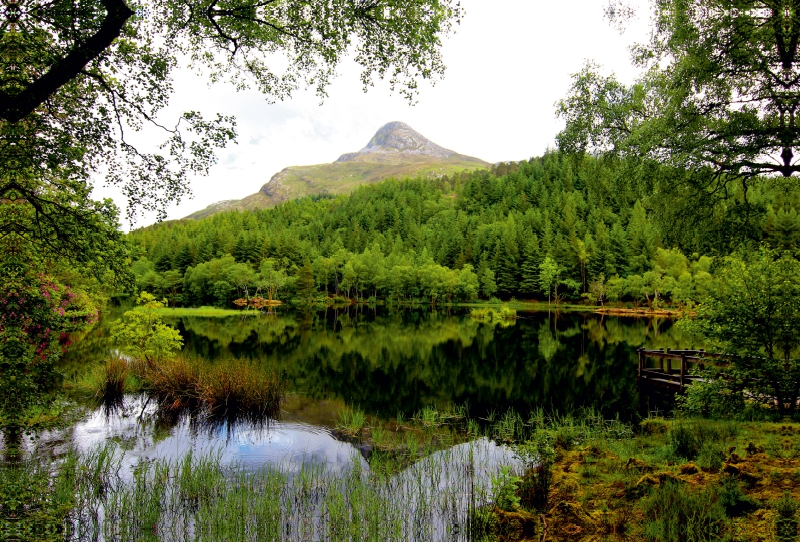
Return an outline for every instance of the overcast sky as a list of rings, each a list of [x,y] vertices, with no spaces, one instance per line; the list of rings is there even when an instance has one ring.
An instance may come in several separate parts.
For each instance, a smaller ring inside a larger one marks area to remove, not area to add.
[[[384,123],[401,120],[441,146],[491,162],[528,159],[552,147],[561,123],[555,116],[554,103],[568,92],[571,74],[579,71],[588,58],[602,65],[604,72],[613,72],[624,81],[631,81],[637,74],[630,65],[629,44],[646,40],[648,14],[645,6],[623,35],[608,24],[603,15],[606,0],[460,0],[467,13],[457,31],[444,42],[443,56],[447,69],[444,79],[433,85],[422,82],[417,105],[411,106],[399,95],[389,93],[387,86],[379,83],[366,94],[362,92],[357,65],[346,60],[323,105],[312,91],[298,92],[289,100],[270,105],[255,91],[238,92],[226,84],[210,85],[186,71],[178,74],[172,105],[166,116],[181,110],[199,110],[212,118],[216,112],[237,116],[239,143],[223,150],[209,175],[192,180],[193,197],[169,208],[169,218],[180,218],[219,200],[238,199],[256,192],[275,173],[288,166],[333,162],[340,154],[361,149]],[[122,208],[125,203],[114,189],[97,187],[96,196],[113,197]],[[142,226],[154,220],[143,219],[136,226]]]

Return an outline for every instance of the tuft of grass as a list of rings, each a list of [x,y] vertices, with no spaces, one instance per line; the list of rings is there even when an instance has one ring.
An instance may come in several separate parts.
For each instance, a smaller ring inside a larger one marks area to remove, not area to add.
[[[681,419],[673,422],[668,433],[668,441],[676,457],[691,461],[697,459],[703,452],[703,459],[710,465],[721,466],[721,447],[727,442],[736,437],[738,432],[736,424],[726,422],[701,419]]]
[[[682,483],[669,480],[662,485],[654,489],[649,497],[643,500],[642,505],[647,522],[643,528],[646,539],[661,542],[677,542],[715,540],[719,538],[726,516],[715,489],[699,490],[688,488]]]
[[[361,409],[348,407],[339,412],[336,428],[344,434],[351,437],[360,437],[367,424],[366,415]]]
[[[138,386],[138,382],[127,360],[119,357],[115,357],[106,360],[101,364],[94,367],[72,385],[80,394],[89,396],[106,405],[118,405],[122,400],[124,394],[136,390]]]
[[[748,496],[742,491],[740,483],[734,477],[726,476],[722,481],[719,495],[719,499],[728,517],[738,517],[746,514],[761,507],[761,504],[756,500]]]
[[[197,384],[199,377],[199,369],[196,363],[191,362],[182,355],[159,363],[144,365],[139,368],[139,376],[146,386],[151,395],[155,397],[161,407],[167,410],[175,411],[196,406],[198,401]]]
[[[214,414],[225,416],[238,415],[259,418],[277,414],[284,393],[282,384],[274,375],[266,372],[248,361],[236,359],[202,368],[199,372],[196,386],[198,399],[205,405],[211,409]]]

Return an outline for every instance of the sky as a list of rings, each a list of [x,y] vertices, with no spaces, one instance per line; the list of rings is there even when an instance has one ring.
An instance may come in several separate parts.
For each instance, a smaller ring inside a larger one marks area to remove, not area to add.
[[[211,85],[185,68],[176,73],[175,90],[170,107],[162,113],[162,118],[175,117],[179,111],[198,110],[210,118],[218,112],[237,117],[239,141],[219,152],[219,160],[207,176],[192,179],[193,198],[168,207],[168,219],[179,219],[220,200],[238,199],[254,193],[276,173],[288,166],[334,162],[342,153],[361,150],[380,127],[391,121],[403,121],[438,145],[491,162],[516,161],[540,155],[552,146],[563,124],[555,115],[555,103],[568,93],[572,75],[580,70],[588,59],[600,64],[604,73],[614,73],[621,81],[630,82],[638,75],[630,62],[629,45],[647,40],[649,15],[646,0],[637,1],[638,15],[622,34],[603,17],[606,0],[460,0],[466,14],[455,33],[444,40],[442,54],[447,69],[444,77],[433,85],[422,81],[416,105],[411,105],[399,94],[390,92],[387,85],[379,82],[365,94],[359,79],[360,68],[350,59],[344,60],[323,104],[312,90],[297,92],[287,101],[270,104],[256,91],[236,91],[232,85],[221,83]],[[95,197],[111,197],[124,210],[125,202],[117,189],[96,184]],[[154,221],[154,216],[144,216],[134,227],[144,226]]]

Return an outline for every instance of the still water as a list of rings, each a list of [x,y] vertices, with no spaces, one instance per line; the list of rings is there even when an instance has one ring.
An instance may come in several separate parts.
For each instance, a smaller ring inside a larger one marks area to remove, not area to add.
[[[176,457],[187,450],[217,450],[232,461],[257,464],[292,464],[310,459],[332,466],[350,464],[360,452],[355,446],[338,441],[332,434],[338,412],[346,406],[383,419],[393,419],[399,414],[409,418],[425,406],[467,405],[470,415],[485,418],[512,408],[523,414],[536,407],[561,411],[591,406],[614,418],[634,419],[639,404],[636,380],[636,348],[691,347],[691,342],[671,320],[599,316],[593,313],[520,312],[518,321],[491,324],[470,318],[469,309],[433,310],[390,310],[383,308],[353,307],[306,312],[281,309],[274,316],[209,318],[197,317],[165,318],[166,322],[178,328],[184,339],[184,352],[219,363],[235,357],[249,358],[286,379],[289,396],[280,419],[263,428],[218,426],[200,429],[185,419],[166,425],[156,422],[151,409],[141,398],[128,397],[123,408],[115,412],[93,411],[69,429],[47,436],[52,447],[75,445],[85,449],[109,440],[121,443],[132,463],[139,457]],[[86,336],[76,341],[64,361],[65,372],[78,372],[109,354],[108,327],[126,307],[117,308]]]

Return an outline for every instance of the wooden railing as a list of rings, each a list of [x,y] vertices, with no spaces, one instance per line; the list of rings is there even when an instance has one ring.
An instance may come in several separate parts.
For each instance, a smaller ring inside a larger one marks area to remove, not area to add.
[[[725,355],[707,352],[703,350],[673,350],[669,349],[651,350],[641,348],[637,350],[638,356],[638,378],[641,383],[678,392],[683,392],[686,386],[701,378],[689,373],[689,363],[695,363],[702,371],[708,363],[718,366],[727,366]],[[660,368],[647,368],[645,362],[646,358],[654,358],[659,360]],[[672,363],[679,359],[679,367],[675,368]]]

